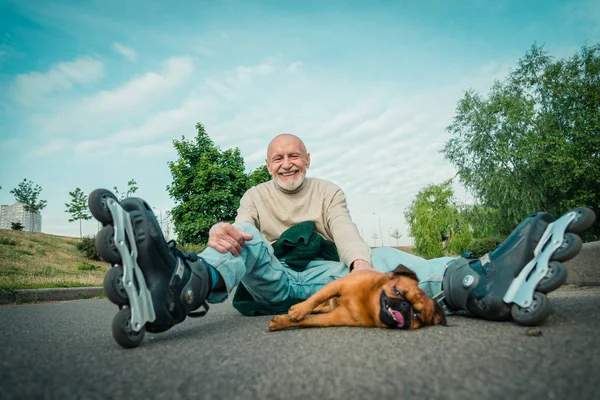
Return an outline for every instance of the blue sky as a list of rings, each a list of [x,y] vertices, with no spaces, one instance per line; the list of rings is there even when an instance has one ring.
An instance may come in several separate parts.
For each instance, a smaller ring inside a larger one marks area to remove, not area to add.
[[[195,135],[194,123],[201,122],[220,148],[239,147],[250,170],[264,163],[266,146],[272,137],[286,131],[302,136],[313,158],[309,175],[335,181],[346,191],[351,213],[369,243],[381,224],[386,246],[390,229],[406,230],[403,213],[418,191],[428,183],[439,183],[456,173],[440,154],[458,99],[470,88],[486,94],[495,79],[501,80],[536,41],[557,57],[568,57],[584,45],[600,41],[600,3],[591,0],[565,1],[185,1],[52,1],[4,0],[0,4],[0,139],[0,204],[12,204],[15,198],[9,193],[24,177],[40,185],[48,205],[43,211],[43,232],[61,235],[79,236],[78,223],[69,223],[64,204],[70,200],[68,193],[78,187],[87,193],[99,187],[124,189],[131,178],[139,183],[138,195],[163,212],[174,206],[165,188],[172,181],[167,163],[176,159],[171,140]],[[83,234],[94,234],[96,223],[85,222]],[[469,200],[463,189],[456,187],[458,197]],[[405,232],[400,243],[411,243]]]

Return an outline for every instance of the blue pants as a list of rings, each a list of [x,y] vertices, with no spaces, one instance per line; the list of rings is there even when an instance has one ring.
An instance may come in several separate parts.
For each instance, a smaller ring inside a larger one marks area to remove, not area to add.
[[[319,260],[311,261],[304,271],[297,272],[287,266],[284,259],[277,259],[270,243],[264,239],[258,230],[250,224],[243,223],[235,225],[253,235],[253,239],[246,242],[240,255],[236,257],[229,253],[224,254],[208,247],[199,255],[205,262],[216,268],[223,278],[226,286],[226,292],[213,292],[208,299],[209,303],[223,302],[236,285],[242,283],[257,302],[265,304],[275,304],[288,300],[304,300],[317,292],[330,282],[348,274],[348,267],[342,262]],[[372,250],[371,262],[374,268],[382,272],[391,272],[401,263],[414,271],[419,279],[419,285],[428,296],[432,297],[441,291],[441,282],[448,263],[454,257],[445,257],[429,260],[389,247],[381,247]]]

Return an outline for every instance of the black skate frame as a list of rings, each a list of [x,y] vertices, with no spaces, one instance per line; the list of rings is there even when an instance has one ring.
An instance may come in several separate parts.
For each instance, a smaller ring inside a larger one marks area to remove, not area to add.
[[[131,316],[131,326],[134,332],[140,332],[147,322],[153,322],[156,318],[151,295],[146,283],[143,273],[137,262],[138,253],[134,231],[129,215],[116,200],[109,198],[107,204],[113,218],[114,234],[114,243],[121,257],[123,268],[123,286],[127,293],[130,304]]]

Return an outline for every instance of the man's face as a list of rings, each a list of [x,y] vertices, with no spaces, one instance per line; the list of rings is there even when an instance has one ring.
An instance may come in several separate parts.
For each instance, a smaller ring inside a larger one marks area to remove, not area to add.
[[[273,140],[269,146],[266,163],[269,172],[277,185],[286,190],[294,190],[302,184],[306,175],[306,171],[310,163],[310,154],[308,154],[302,142],[297,137],[290,135],[282,135]]]

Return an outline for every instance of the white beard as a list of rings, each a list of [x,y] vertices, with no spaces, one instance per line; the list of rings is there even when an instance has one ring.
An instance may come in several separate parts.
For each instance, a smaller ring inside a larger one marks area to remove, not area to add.
[[[281,188],[287,191],[293,191],[299,187],[303,182],[305,179],[306,175],[305,173],[301,173],[296,180],[288,180],[285,182],[280,179],[277,175],[274,180],[277,185]],[[284,172],[291,172],[289,171],[281,171]]]

